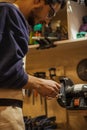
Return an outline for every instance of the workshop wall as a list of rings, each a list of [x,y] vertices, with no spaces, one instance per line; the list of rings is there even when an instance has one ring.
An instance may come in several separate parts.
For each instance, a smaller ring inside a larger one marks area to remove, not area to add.
[[[66,43],[64,43],[60,42],[55,48],[53,48],[42,50],[38,50],[35,48],[30,48],[30,50],[26,58],[26,69],[27,73],[32,74],[32,75],[36,72],[46,72],[47,78],[49,78],[49,68],[53,67],[56,68],[56,74],[57,76],[55,80],[59,82],[58,78],[61,76],[66,76],[72,79],[72,80],[75,84],[80,83],[87,83],[87,82],[80,79],[77,74],[77,66],[79,62],[83,59],[87,58],[87,52],[86,54],[87,46],[87,41],[82,41],[77,42],[77,44],[74,42],[68,43],[66,40]],[[84,118],[87,113],[83,111],[84,112],[69,112],[65,109],[59,106],[56,99],[51,99],[53,100],[47,100],[47,115],[50,116],[56,116],[58,125],[64,126],[66,127],[65,123],[66,124],[67,123],[69,127],[68,129],[75,130],[82,130],[82,128],[85,130],[86,130],[87,126],[86,122],[87,120]],[[25,97],[24,107],[23,111],[25,116],[26,115],[31,116],[33,117],[44,114],[46,113],[46,109],[44,101],[44,98],[42,105],[41,103],[39,94],[37,97],[34,97],[35,103],[36,104],[33,104],[32,95],[32,93],[30,97]],[[78,29],[81,22],[81,16],[79,25],[76,21],[74,23],[71,18],[70,18],[69,29],[72,29],[71,26],[72,23],[74,27],[77,25],[76,31],[78,32]],[[60,16],[65,16],[61,18],[64,19],[65,23],[64,21],[65,26],[67,26],[67,19],[66,15],[58,15]],[[73,31],[69,30],[70,35],[68,37],[72,39],[72,32]],[[73,15],[73,18],[79,17],[78,16],[78,14],[74,12],[75,13],[75,17]],[[55,29],[55,23],[54,21],[53,26]],[[84,116],[82,116],[82,113],[84,113]],[[62,129],[64,130],[66,128]],[[78,7],[77,5],[76,7]],[[66,11],[65,12],[66,14]]]

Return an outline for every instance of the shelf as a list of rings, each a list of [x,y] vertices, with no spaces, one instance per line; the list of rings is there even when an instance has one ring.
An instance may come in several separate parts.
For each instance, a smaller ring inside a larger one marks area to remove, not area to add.
[[[62,44],[70,43],[68,44],[70,44],[78,42],[85,41],[87,40],[87,37],[85,37],[83,38],[74,39],[70,40],[66,40],[58,41],[54,42],[55,45]]]
[[[81,38],[79,39],[73,40],[71,40],[57,41],[53,43],[58,46],[55,46],[57,47],[46,49],[41,49],[43,50],[39,49],[39,50],[35,48],[39,46],[37,45],[33,45],[29,47],[30,49],[28,54],[27,55],[27,64],[29,63],[28,67],[27,65],[27,71],[28,69],[28,68],[33,71],[37,70],[41,68],[46,68],[61,66],[65,66],[65,67],[69,66],[70,63],[71,69],[72,70],[76,68],[72,68],[72,66],[76,66],[77,64],[80,60],[81,59],[87,58],[87,38]]]
[[[44,39],[44,37],[38,37],[40,36],[36,37],[32,37],[33,40],[37,40]],[[57,40],[59,38],[55,37],[48,37],[48,39],[53,40]]]
[[[84,38],[75,39],[71,40],[66,40],[56,41],[55,40],[54,45],[60,46],[58,45],[62,46],[61,45],[69,47],[69,46],[73,47],[73,45],[77,45],[79,47],[81,45],[85,46],[83,45],[87,44],[87,37]],[[37,44],[35,45],[29,45],[29,48],[33,49],[31,48],[36,48],[40,46]]]
[[[57,41],[53,43],[59,47],[60,46],[62,46],[64,48],[68,49],[72,48],[72,50],[75,49],[82,47],[82,48],[87,47],[87,36],[86,38],[82,38],[70,40],[58,41]]]
[[[77,31],[78,33],[79,28],[82,23],[82,16],[85,16],[87,13],[86,14],[87,10],[87,7],[82,5],[80,5],[77,3],[73,1],[69,1],[69,4],[67,1],[66,8],[60,13],[58,13],[56,18],[55,21],[52,26],[55,28],[56,24],[56,21],[57,23],[58,19],[61,19],[61,21],[67,21],[63,23],[63,24],[67,26],[68,30],[68,38],[70,39],[66,40],[63,40],[59,41],[58,42],[57,37],[47,37],[51,40],[53,40],[55,46],[56,45],[58,46],[56,47],[55,48],[59,49],[57,50],[61,49],[61,51],[65,50],[65,49],[67,50],[71,48],[75,49],[76,46],[76,49],[80,47],[84,48],[87,47],[87,37],[86,37],[75,39],[76,37]],[[35,45],[29,45],[29,47],[31,50],[35,48],[35,51],[38,46],[39,48],[39,45],[37,44]],[[32,37],[32,39],[37,40],[44,39],[44,37]],[[65,24],[66,22],[67,24],[67,25]],[[52,49],[56,50],[54,48]]]

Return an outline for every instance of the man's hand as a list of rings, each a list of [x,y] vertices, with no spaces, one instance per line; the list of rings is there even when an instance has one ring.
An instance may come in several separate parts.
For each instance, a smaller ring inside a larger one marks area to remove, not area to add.
[[[38,93],[45,97],[50,97],[54,98],[58,95],[60,87],[60,86],[61,85],[56,82],[52,80],[50,80],[39,78],[29,75],[29,80],[26,86],[24,86],[24,89],[33,89],[37,90]]]

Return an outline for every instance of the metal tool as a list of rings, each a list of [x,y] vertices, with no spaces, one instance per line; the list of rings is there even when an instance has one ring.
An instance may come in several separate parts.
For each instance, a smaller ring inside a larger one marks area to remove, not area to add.
[[[87,81],[87,57],[86,59],[82,59],[78,64],[76,70],[77,70],[77,74],[80,79],[84,81]]]
[[[39,47],[36,48],[38,49],[46,49],[56,47],[56,45],[54,45],[54,43],[46,37],[43,39],[35,40],[38,42],[39,46]]]
[[[41,78],[46,79],[46,72],[38,72],[34,73],[34,76]],[[44,107],[45,111],[45,115],[47,116],[47,112],[48,114],[47,109],[47,100],[48,99],[44,98],[44,105],[45,109]],[[42,105],[43,102],[43,98],[40,94],[40,101]]]
[[[66,77],[67,78],[64,78],[60,79],[61,86],[59,96],[57,100],[57,101],[59,104],[61,106],[68,109],[79,109],[79,110],[83,109],[87,109],[87,84],[74,84],[71,79],[70,79]]]
[[[56,76],[56,68],[49,68],[49,75],[50,79],[54,80]]]

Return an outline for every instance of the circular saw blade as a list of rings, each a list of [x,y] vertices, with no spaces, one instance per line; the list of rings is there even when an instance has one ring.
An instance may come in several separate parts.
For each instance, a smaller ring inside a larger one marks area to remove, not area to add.
[[[84,81],[87,81],[87,59],[84,59],[80,61],[77,66],[77,73],[79,78]]]

